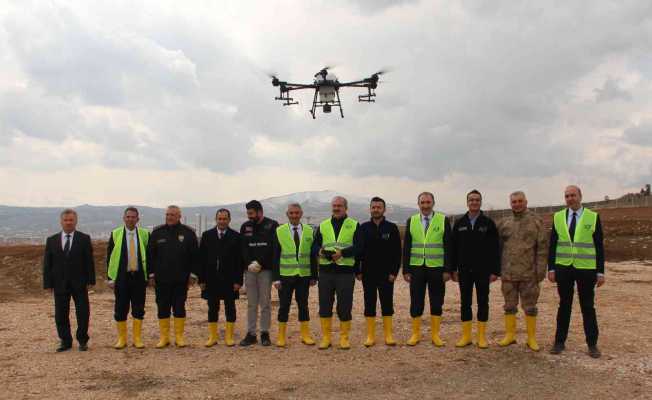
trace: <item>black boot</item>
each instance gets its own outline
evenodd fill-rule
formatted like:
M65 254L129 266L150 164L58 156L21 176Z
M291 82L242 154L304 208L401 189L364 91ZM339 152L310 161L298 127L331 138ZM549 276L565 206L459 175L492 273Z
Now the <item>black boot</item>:
M555 343L551 349L550 350L550 354L556 355L560 354L565 350L565 346L564 343Z
M589 356L593 358L599 358L601 357L601 353L596 344L592 346L589 346L588 351Z
M250 333L247 333L247 334L243 340L238 344L241 346L249 346L257 343L257 339L255 335Z
M62 341L59 346L56 350L56 352L63 352L71 349L72 348L72 344L71 343L67 343Z
M269 332L261 332L261 342L262 346L270 346L271 344L270 335L269 337Z

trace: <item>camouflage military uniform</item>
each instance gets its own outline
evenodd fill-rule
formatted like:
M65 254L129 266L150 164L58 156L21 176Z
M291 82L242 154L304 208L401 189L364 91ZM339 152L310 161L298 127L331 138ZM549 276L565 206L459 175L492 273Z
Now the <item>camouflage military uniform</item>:
M502 284L501 288L505 301L504 310L506 314L516 314L520 296L521 305L526 315L531 316L537 316L537 305L540 289L540 283L546 275L546 263L547 241L543 225L542 219L531 211L527 211L504 218L498 224L498 229L501 246L501 278Z

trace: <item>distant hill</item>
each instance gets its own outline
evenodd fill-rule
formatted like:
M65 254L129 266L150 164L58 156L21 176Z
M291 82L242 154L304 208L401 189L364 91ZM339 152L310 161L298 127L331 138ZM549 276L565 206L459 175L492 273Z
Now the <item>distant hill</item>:
M349 216L365 222L369 217L368 208L368 199L339 193L329 190L292 193L282 196L261 199L266 215L281 222L286 222L285 212L288 202L299 202L304 210L304 221L315 224L330 216L330 200L336 195L342 195L349 200ZM0 206L0 242L40 241L49 235L59 230L59 215L62 207L26 207ZM105 206L81 205L73 208L79 213L79 229L91 234L93 238L106 238L111 229L121 223L122 214L126 205ZM199 227L198 221L200 215L202 220L201 230L214 226L214 216L217 208L228 208L232 214L232 228L237 229L246 220L245 207L246 201L236 203L211 206L183 207L182 212L186 223L195 228ZM137 205L140 212L141 225L150 228L163 223L164 209ZM389 220L402 223L412 214L416 212L416 208L388 203L386 216Z

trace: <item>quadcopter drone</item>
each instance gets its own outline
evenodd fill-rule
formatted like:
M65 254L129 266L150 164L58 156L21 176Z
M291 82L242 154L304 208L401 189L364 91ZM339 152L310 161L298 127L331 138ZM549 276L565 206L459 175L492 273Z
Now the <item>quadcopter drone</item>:
M359 95L358 98L359 102L375 103L375 90L378 86L379 76L385 73L386 71L381 70L364 79L356 81L341 83L336 76L328 71L331 67L326 66L314 75L314 82L310 84L290 83L285 81L281 81L274 75L269 75L272 79L272 86L279 87L280 95L274 99L281 101L284 106L294 105L299 103L289 96L291 91L305 89L315 89L312 107L310 112L314 120L316 117L316 108L321 107L324 113L330 113L333 107L339 107L341 117L344 117L339 94L339 89L343 87L354 87L367 88L367 94Z

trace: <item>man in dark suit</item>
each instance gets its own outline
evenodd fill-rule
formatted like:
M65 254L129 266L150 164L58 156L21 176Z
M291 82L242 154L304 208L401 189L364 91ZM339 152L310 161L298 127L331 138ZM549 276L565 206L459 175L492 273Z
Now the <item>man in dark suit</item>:
M88 295L88 289L95 284L95 274L91 240L90 236L76 230L77 220L77 213L71 209L64 209L60 215L60 222L62 231L48 238L46 242L43 265L43 286L54 294L55 312L55 319L58 335L61 341L60 345L55 351L60 352L68 350L72 347L69 314L71 296L74 301L77 321L77 327L76 338L79 343L79 351L86 351L89 338L88 329L90 309Z
M205 343L205 347L211 347L218 343L218 325L219 303L221 299L224 304L226 320L225 341L226 346L234 346L234 326L236 319L236 310L235 301L239 296L239 290L243 282L243 275L240 234L229 227L230 219L230 211L226 209L219 209L216 213L216 227L203 232L200 244L200 259L199 282L202 292L202 297L207 300L208 312L209 340Z
M127 345L127 318L130 307L133 319L133 346L139 349L145 348L142 339L142 324L145 312L146 287L148 282L147 273L147 263L146 250L148 245L149 233L146 229L138 227L139 213L135 207L129 207L124 210L123 219L124 225L113 230L110 236L107 249L107 285L114 290L115 300L114 314L119 338L113 348L124 349Z
M554 347L549 351L553 354L559 354L564 351L570 322L575 284L577 288L583 320L584 329L589 355L594 358L599 358L601 353L597 345L599 331L594 302L595 288L605 284L603 231L598 213L582 206L582 194L579 187L572 185L565 188L565 200L567 207L554 214L549 247L548 266L548 279L556 284L560 300L557 316L557 324Z

